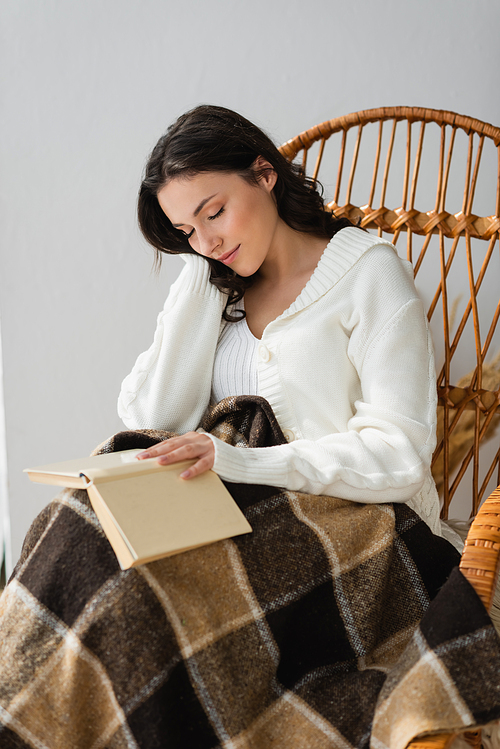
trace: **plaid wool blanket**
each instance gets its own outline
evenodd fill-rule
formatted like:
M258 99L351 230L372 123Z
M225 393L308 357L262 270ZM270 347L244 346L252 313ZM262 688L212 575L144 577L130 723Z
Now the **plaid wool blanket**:
M226 485L252 524L254 532L122 572L84 492L65 489L33 522L14 573L0 600L0 747L7 749L173 748L186 749L314 749L362 747L401 749L418 733L468 728L500 718L500 649L498 639L479 597L457 569L458 553L444 540L435 536L405 504L371 505L259 486L230 484ZM266 401L253 398L228 398L211 411L204 426L220 438L240 446L265 446L285 441ZM100 451L145 447L169 435L160 431L122 432L100 447Z

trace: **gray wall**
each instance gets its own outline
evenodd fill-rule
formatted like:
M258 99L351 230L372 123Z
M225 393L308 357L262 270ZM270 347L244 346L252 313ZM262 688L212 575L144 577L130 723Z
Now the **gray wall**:
M383 105L404 104L449 109L500 124L498 31L500 14L499 0L349 0L217 0L190 3L156 0L4 0L0 8L2 91L0 166L2 175L0 307L3 345L5 417L13 559L17 558L28 524L54 492L51 488L31 485L21 471L26 466L83 455L121 426L114 409L119 385L138 353L150 344L157 313L179 268L179 260L168 260L158 278L151 273L152 254L140 237L134 221L136 193L145 157L163 130L177 115L200 102L222 104L240 111L268 130L278 143L315 123L347 112Z

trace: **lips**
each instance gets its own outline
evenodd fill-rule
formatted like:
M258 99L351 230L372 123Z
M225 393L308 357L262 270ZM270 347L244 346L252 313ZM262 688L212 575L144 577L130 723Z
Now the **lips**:
M217 258L217 260L225 264L229 264L233 262L237 255L239 251L240 245L238 245L235 249L228 252L224 254Z

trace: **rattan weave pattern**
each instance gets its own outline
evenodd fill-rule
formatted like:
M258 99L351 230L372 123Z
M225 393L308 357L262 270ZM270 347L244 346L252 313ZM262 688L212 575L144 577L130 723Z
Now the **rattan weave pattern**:
M290 160L300 158L304 174L321 181L327 141L336 133L341 134L333 200L326 204L338 216L358 220L362 227L390 234L391 241L396 245L402 232L406 232L406 257L413 263L415 277L426 263L434 268L438 278L435 291L428 306L428 317L431 322L438 308L442 309L441 341L442 362L438 368L438 409L443 428L433 459L444 464L443 517L447 517L450 503L464 477L471 475L471 517L475 517L468 535L460 568L490 611L500 567L500 485L484 500L491 482L500 483L500 447L485 466L480 464L480 446L496 424L500 423L500 381L491 387L485 387L485 360L498 352L497 326L500 316L500 301L484 315L484 300L481 289L493 266L492 259L500 250L500 128L478 120L447 111L412 107L384 107L354 113L326 121L307 130L282 145L280 151ZM415 204L427 126L439 128L439 154L436 166L437 186L426 210L416 209ZM473 210L485 139L496 148L496 183L490 192L495 213L480 215ZM352 202L352 196L362 136L368 126L378 126L371 182L363 185L364 201ZM406 123L406 133L401 200L399 205L386 206L387 187L394 155L395 136ZM466 134L467 146L462 163L465 182L460 205L448 206L449 179L453 160L457 161L456 134L460 130ZM453 381L454 357L462 344L467 328L473 329L474 350L471 356L475 361L468 383ZM455 448L463 423L462 416L473 410L474 426L469 444L461 445L459 469L451 469L450 450ZM468 279L468 297L457 317L451 281L460 262ZM411 749L448 749L456 736L442 734L420 738L410 744ZM352 150L350 169L346 168L348 134L353 128L355 141ZM472 747L480 747L480 732L463 735ZM382 157L384 127L387 122L391 129L384 161ZM314 145L317 150L314 166L308 168L308 154ZM423 238L418 254L414 252L414 234ZM380 191L379 206L374 206L377 182ZM416 127L418 131L416 150L411 140ZM478 271L478 239L483 247ZM493 286L497 300L500 282ZM345 199L339 196L345 187Z
M448 749L457 735L451 734L438 734L433 736L428 736L424 738L414 740L410 745L411 749Z
M467 537L460 564L460 568L469 581L474 587L487 609L490 610L495 588L495 583L498 576L500 565L500 486L486 500L478 511Z
M291 139L279 147L284 156L291 160L303 149L309 149L313 142L322 139L326 139L332 134L341 130L347 130L354 126L389 120L399 120L431 122L441 125L450 125L461 128L468 134L472 132L492 138L496 145L500 145L500 128L476 119L449 111L415 107L399 106L395 107L384 107L358 111L329 120L312 127Z
M404 206L392 209L382 205L374 209L370 201L362 207L353 205L348 201L341 205L337 204L338 196L327 205L340 217L345 215L352 219L360 219L361 226L368 228L378 228L386 232L398 232L403 228L408 228L417 234L425 235L442 231L444 236L453 238L468 233L473 237L488 239L494 236L500 229L500 218L497 201L496 215L481 217L463 209L452 214L444 209L444 199L446 192L446 184L442 184L443 206L438 199L435 207L426 212L421 212L414 208L412 199L408 208ZM319 171L325 143L335 133L341 131L345 133L354 126L358 126L358 142L365 125L377 122L381 124L391 119L394 129L397 122L406 120L409 125L418 121L424 125L431 122L445 128L449 126L453 132L459 127L470 136L477 135L483 143L485 137L491 138L496 146L500 148L500 128L477 120L448 111L410 107L385 107L377 109L366 110L326 121L300 134L282 145L280 151L291 161L302 151L304 169L307 161L307 152L316 141L321 141L320 151L312 175L316 177ZM418 162L421 156L424 131L422 127L412 191L413 196L418 174ZM342 162L339 166L339 173L341 177L345 150L345 141L342 150ZM377 157L379 159L382 131L380 127ZM356 164L354 160L351 170L350 180L351 184ZM385 163L388 170L392 153L388 153L389 163ZM359 147L359 141L355 153L356 160ZM451 142L450 158L454 146Z

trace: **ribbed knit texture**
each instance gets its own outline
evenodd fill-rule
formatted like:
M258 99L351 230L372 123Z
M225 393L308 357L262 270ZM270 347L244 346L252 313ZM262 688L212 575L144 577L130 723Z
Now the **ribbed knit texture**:
M438 498L430 472L430 461L435 444L436 388L432 346L423 307L414 287L410 264L399 260L391 243L355 228L346 228L332 238L305 288L289 308L267 326L257 347L258 394L268 400L289 443L275 447L243 449L228 445L213 437L216 453L214 469L222 478L233 482L258 483L363 502L407 502L440 535ZM200 257L189 256L189 265L173 288L160 317L154 344L139 360L123 386L119 404L120 414L128 427L168 429L182 433L198 426L210 400L213 366L225 297L208 282L208 264Z
M259 342L253 335L249 329L246 320L243 319L236 323L228 323L223 330L219 339L215 355L213 369L211 402L216 403L227 397L234 395L258 395L258 376L256 359ZM234 307L234 311L245 308L242 301Z

